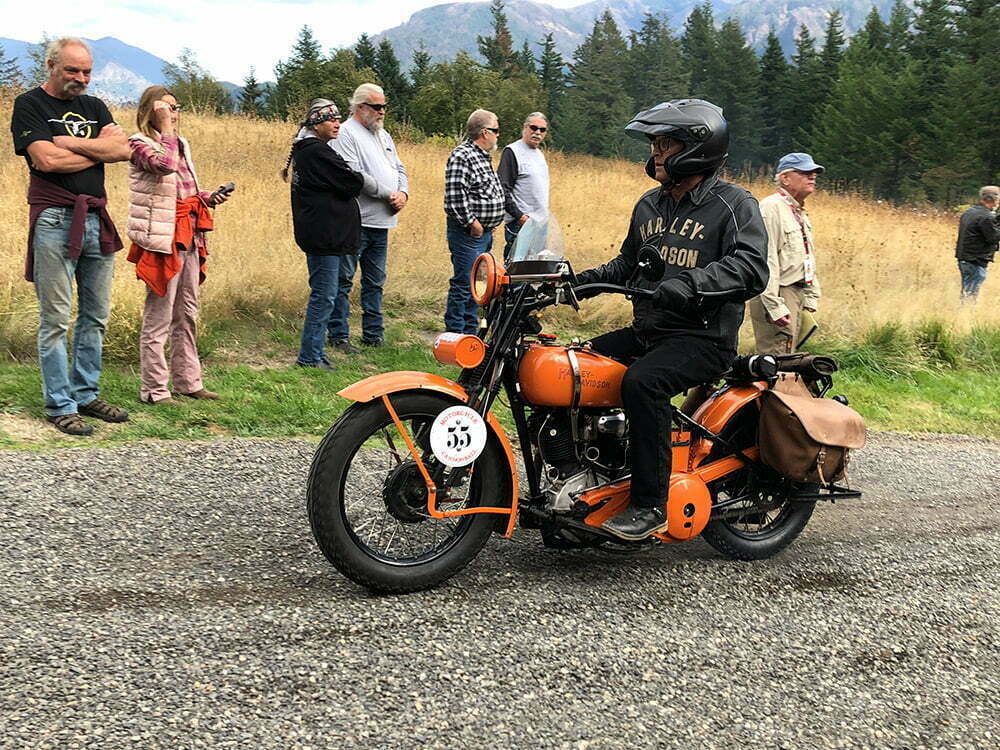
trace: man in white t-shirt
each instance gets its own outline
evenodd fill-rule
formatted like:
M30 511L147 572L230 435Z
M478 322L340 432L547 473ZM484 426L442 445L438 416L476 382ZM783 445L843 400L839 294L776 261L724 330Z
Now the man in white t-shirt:
M406 206L409 191L406 170L399 158L393 140L383 127L387 103L383 89L375 84L363 83L356 89L350 101L350 118L342 124L338 138L329 142L352 169L372 178L374 187L366 187L358 197L361 213L361 242L358 255L344 255L340 264L338 293L327 331L330 344L342 353L353 354L359 351L349 341L349 295L358 263L361 267L362 345L381 346L384 342L384 323L382 313L383 286L385 281L388 244L388 230L397 226L397 213Z
M547 118L540 112L533 112L526 117L522 129L522 137L503 149L497 173L504 191L504 222L506 246L504 252L505 261L509 260L510 251L521 226L531 218L541 219L548 215L549 207L549 170L544 154L540 147L546 136L548 128Z

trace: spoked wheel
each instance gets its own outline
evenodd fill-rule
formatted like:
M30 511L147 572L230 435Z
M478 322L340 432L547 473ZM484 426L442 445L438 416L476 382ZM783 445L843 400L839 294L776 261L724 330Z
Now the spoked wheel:
M425 478L381 399L350 407L333 426L315 453L309 477L307 499L313 535L324 554L342 573L359 584L376 591L401 593L429 588L455 575L479 553L498 519L495 514L473 514L442 519L431 518L427 508L428 494ZM443 512L499 503L504 480L501 471L503 463L494 439L490 439L464 483L447 491L439 487L436 507ZM407 393L390 396L393 409L421 453L429 444L429 428L436 415L456 402L437 394Z
M714 504L732 503L712 513L713 517L702 533L706 541L717 550L731 558L745 561L769 558L790 544L802 531L813 513L815 502L792 501L776 487L762 482L752 471L745 469L717 483L713 488Z

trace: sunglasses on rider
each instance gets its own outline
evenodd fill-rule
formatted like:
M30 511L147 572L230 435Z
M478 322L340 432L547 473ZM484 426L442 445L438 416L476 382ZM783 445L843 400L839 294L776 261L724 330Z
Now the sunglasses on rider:
M381 112L385 110L388 105L383 103L381 104L376 104L365 102L363 104L368 107L374 110Z
M501 134L500 133L500 130L497 126L496 128L490 127L484 127L483 129L491 132L497 135Z
M533 132L539 132L543 133L547 132L547 126L538 126L530 124L529 123L528 128Z

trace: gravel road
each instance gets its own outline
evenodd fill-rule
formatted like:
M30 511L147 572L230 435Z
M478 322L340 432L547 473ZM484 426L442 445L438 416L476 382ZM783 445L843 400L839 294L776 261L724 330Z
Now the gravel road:
M534 532L520 530L510 542L496 538L467 570L438 590L401 597L376 597L358 588L328 565L312 542L304 509L304 484L313 445L304 441L141 444L40 454L0 451L0 747L226 747L407 748L818 747L993 748L1000 745L1000 443L977 439L877 434L854 462L853 479L866 492L864 500L819 506L803 536L777 559L747 565L722 559L702 540L627 555L546 550Z

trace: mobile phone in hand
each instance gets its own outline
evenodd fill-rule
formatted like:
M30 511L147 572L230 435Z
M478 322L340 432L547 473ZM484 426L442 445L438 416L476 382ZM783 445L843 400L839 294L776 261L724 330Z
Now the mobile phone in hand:
M235 185L233 182L229 182L219 188L211 194L211 197L222 196L227 196L231 194L235 189Z

